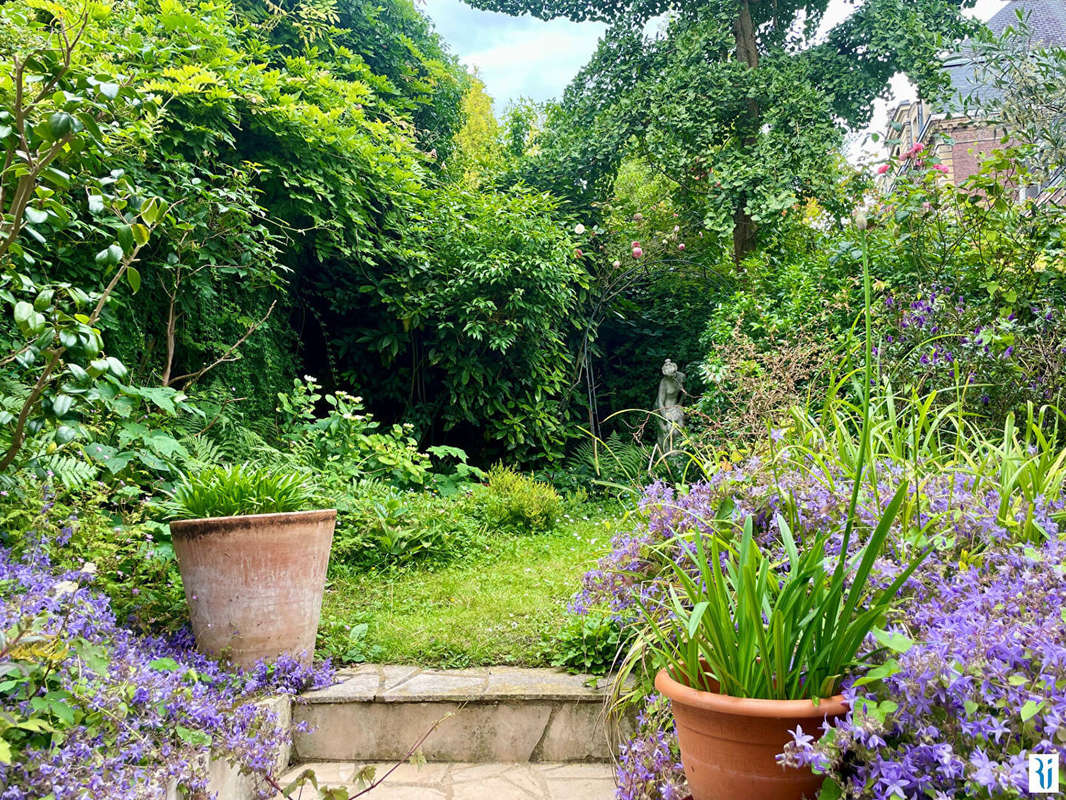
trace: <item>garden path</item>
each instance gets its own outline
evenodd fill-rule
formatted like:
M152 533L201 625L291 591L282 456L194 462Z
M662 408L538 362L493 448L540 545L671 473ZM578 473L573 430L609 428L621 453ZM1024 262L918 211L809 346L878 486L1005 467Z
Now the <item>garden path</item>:
M486 763L482 764L434 763L419 765L405 763L398 766L389 778L367 796L373 800L613 800L615 791L614 770L613 765L602 763L574 764L542 763ZM354 795L356 787L354 776L362 765L352 762L329 762L297 767L285 777L291 781L307 766L313 767L321 785L348 787ZM377 776L383 775L391 765L377 764Z

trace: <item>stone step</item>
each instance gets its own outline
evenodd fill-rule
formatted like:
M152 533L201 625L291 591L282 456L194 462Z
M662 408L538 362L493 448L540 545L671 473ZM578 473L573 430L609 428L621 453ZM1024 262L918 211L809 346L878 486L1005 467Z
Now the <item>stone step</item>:
M295 762L405 762L413 746L426 736L418 749L425 761L461 763L535 763L610 762L618 737L617 725L606 723L603 688L591 688L588 677L571 675L557 670L500 667L454 670L433 670L407 666L365 665L339 673L335 686L303 695L293 707Z
M614 769L610 764L598 763L579 764L553 763L430 763L419 765L403 762L376 788L367 795L371 800L613 800L615 793ZM299 765L284 776L282 786L286 785L307 769L313 770L320 787L346 787L353 795L360 787L354 778L366 764L350 762L319 762ZM373 764L376 778L381 778L395 764Z

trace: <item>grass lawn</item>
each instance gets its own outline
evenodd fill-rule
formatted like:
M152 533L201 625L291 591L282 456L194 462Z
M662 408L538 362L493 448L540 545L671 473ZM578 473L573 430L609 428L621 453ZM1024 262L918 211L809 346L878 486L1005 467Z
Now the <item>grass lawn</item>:
M530 536L501 535L491 538L483 551L437 570L377 571L335 577L326 589L319 646L337 661L373 661L447 667L508 664L538 666L549 664L552 657L547 644L565 621L567 603L578 588L582 574L607 550L611 535L619 527L621 514L609 515L585 506L583 510L569 513L555 532Z

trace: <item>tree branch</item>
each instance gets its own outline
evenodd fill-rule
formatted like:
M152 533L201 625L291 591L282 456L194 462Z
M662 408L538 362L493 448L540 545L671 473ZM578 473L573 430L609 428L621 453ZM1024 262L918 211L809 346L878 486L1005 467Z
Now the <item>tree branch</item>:
M210 364L195 372L178 376L170 379L164 386L169 386L179 381L184 381L186 386L195 382L205 374L223 363L234 360L231 356L246 340L268 320L277 304L277 300L273 301L266 314L258 321L249 327L241 337L223 353L220 357Z

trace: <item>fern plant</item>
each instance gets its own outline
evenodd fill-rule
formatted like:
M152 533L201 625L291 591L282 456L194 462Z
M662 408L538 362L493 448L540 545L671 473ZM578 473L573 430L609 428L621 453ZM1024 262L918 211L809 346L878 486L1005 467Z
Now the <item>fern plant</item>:
M72 491L84 488L97 477L98 470L94 465L86 460L75 456L62 453L53 453L35 460L35 466L38 471L42 470L52 475L54 481L58 482L66 489Z
M605 439L591 437L581 440L575 448L567 463L568 471L576 475L586 476L596 484L611 487L639 487L648 482L650 454L644 446L628 437L624 437L615 430Z

